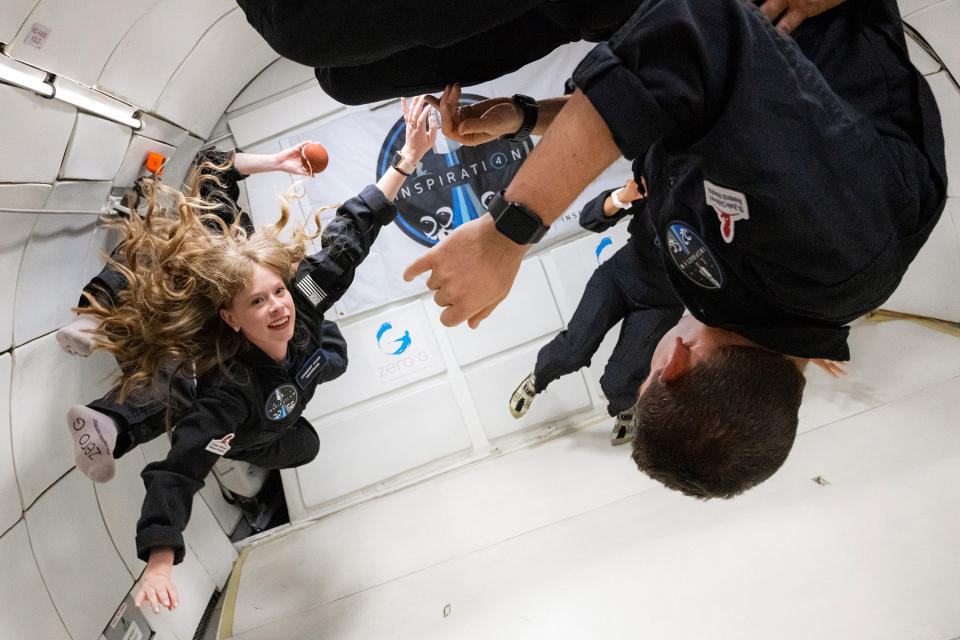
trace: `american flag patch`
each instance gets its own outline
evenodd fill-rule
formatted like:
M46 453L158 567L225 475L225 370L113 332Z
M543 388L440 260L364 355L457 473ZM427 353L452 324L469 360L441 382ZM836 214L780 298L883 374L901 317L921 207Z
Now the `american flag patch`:
M311 277L305 276L294 284L302 294L303 293L307 298L315 307L319 306L328 295L323 289L319 287Z

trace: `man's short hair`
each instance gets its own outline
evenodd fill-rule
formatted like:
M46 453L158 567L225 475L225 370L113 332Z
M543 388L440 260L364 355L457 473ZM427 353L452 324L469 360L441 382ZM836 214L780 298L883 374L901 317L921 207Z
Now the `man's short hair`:
M659 370L635 406L636 431L633 442L633 459L641 470L668 487L699 498L733 497L770 477L785 461L795 439L800 405L805 379L794 363L784 355L754 347L733 345L724 347L683 375L666 383L659 381Z

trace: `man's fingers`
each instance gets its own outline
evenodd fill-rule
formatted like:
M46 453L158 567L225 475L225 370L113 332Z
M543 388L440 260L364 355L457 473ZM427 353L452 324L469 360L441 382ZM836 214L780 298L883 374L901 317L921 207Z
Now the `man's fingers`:
M469 313L465 312L463 306L450 305L452 306L447 306L441 314L440 319L442 324L448 327L453 327L458 325L465 321L470 315Z
M440 109L441 105L441 101L437 98L431 95L424 96L426 101L432 108Z
M505 297L501 297L468 320L468 326L472 329L476 329L483 320L490 315Z
M442 288L437 289L434 295L434 301L437 306L442 307L446 307L452 304L452 302L447 292Z
M778 30L783 33L789 34L803 22L806 16L799 11L791 10L784 14L776 24Z
M409 265L408 265L403 274L404 280L408 282L425 272L433 269L433 260L432 249L418 258Z
M775 22L777 18L787 10L788 6L788 0L767 0L760 5L761 12L772 22Z

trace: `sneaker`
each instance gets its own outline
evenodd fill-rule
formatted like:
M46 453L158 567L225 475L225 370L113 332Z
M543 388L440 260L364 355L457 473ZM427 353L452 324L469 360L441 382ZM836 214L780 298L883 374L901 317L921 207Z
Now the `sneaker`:
M518 419L525 415L529 408L536 394L535 385L535 373L530 373L518 386L514 391L510 398L509 405L510 412L513 417Z
M611 435L611 445L615 446L627 443L632 441L635 431L634 414L633 410L627 410L619 413L616 417L615 423Z

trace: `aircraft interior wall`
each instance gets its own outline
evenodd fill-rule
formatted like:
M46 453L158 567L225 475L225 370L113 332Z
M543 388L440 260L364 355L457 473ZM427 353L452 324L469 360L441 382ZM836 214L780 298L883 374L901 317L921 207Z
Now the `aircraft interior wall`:
M117 242L96 220L140 174L148 151L168 157L163 181L179 185L197 151L207 146L264 153L321 127L347 126L356 113L400 111L396 101L348 108L322 93L310 69L279 58L249 26L234 0L94 0L5 0L0 7L0 63L41 79L48 73L76 83L81 91L137 114L137 128L86 111L66 101L0 81L0 345L0 603L0 638L98 639L144 569L132 545L144 489L138 473L147 462L164 458L169 445L162 437L118 460L116 479L95 485L76 470L63 421L68 407L104 394L116 369L112 358L101 353L82 359L63 353L53 334L71 319L81 288L103 266L103 254ZM611 330L589 368L558 381L528 415L516 422L504 410L511 390L530 370L538 349L566 326L592 269L627 241L626 223L601 236L571 231L552 240L526 258L509 297L478 331L444 327L422 278L404 290L375 292L383 302L337 306L336 318L351 349L351 366L342 378L323 386L304 414L318 429L322 450L314 462L281 474L293 527L468 464L514 450L606 415L599 379L617 336ZM942 112L950 183L948 205L934 233L885 309L960 323L960 44L960 0L901 0L913 61L929 80ZM225 587L238 552L227 536L241 518L239 509L225 501L212 477L194 501L184 563L177 568L182 605L175 612L144 613L158 640L190 640L212 593ZM469 91L486 96L509 95L532 85L560 91L566 75L589 47L582 43L561 48L544 60ZM242 204L261 225L277 216L276 195L293 185L287 174L260 174L242 184ZM317 177L334 205L374 180L374 162L331 154L331 162L367 162L366 182ZM621 184L630 166L621 158L570 210L600 190ZM403 352L383 348L379 335L388 324L398 337L407 331L411 340ZM296 218L308 224L313 210L298 202Z

